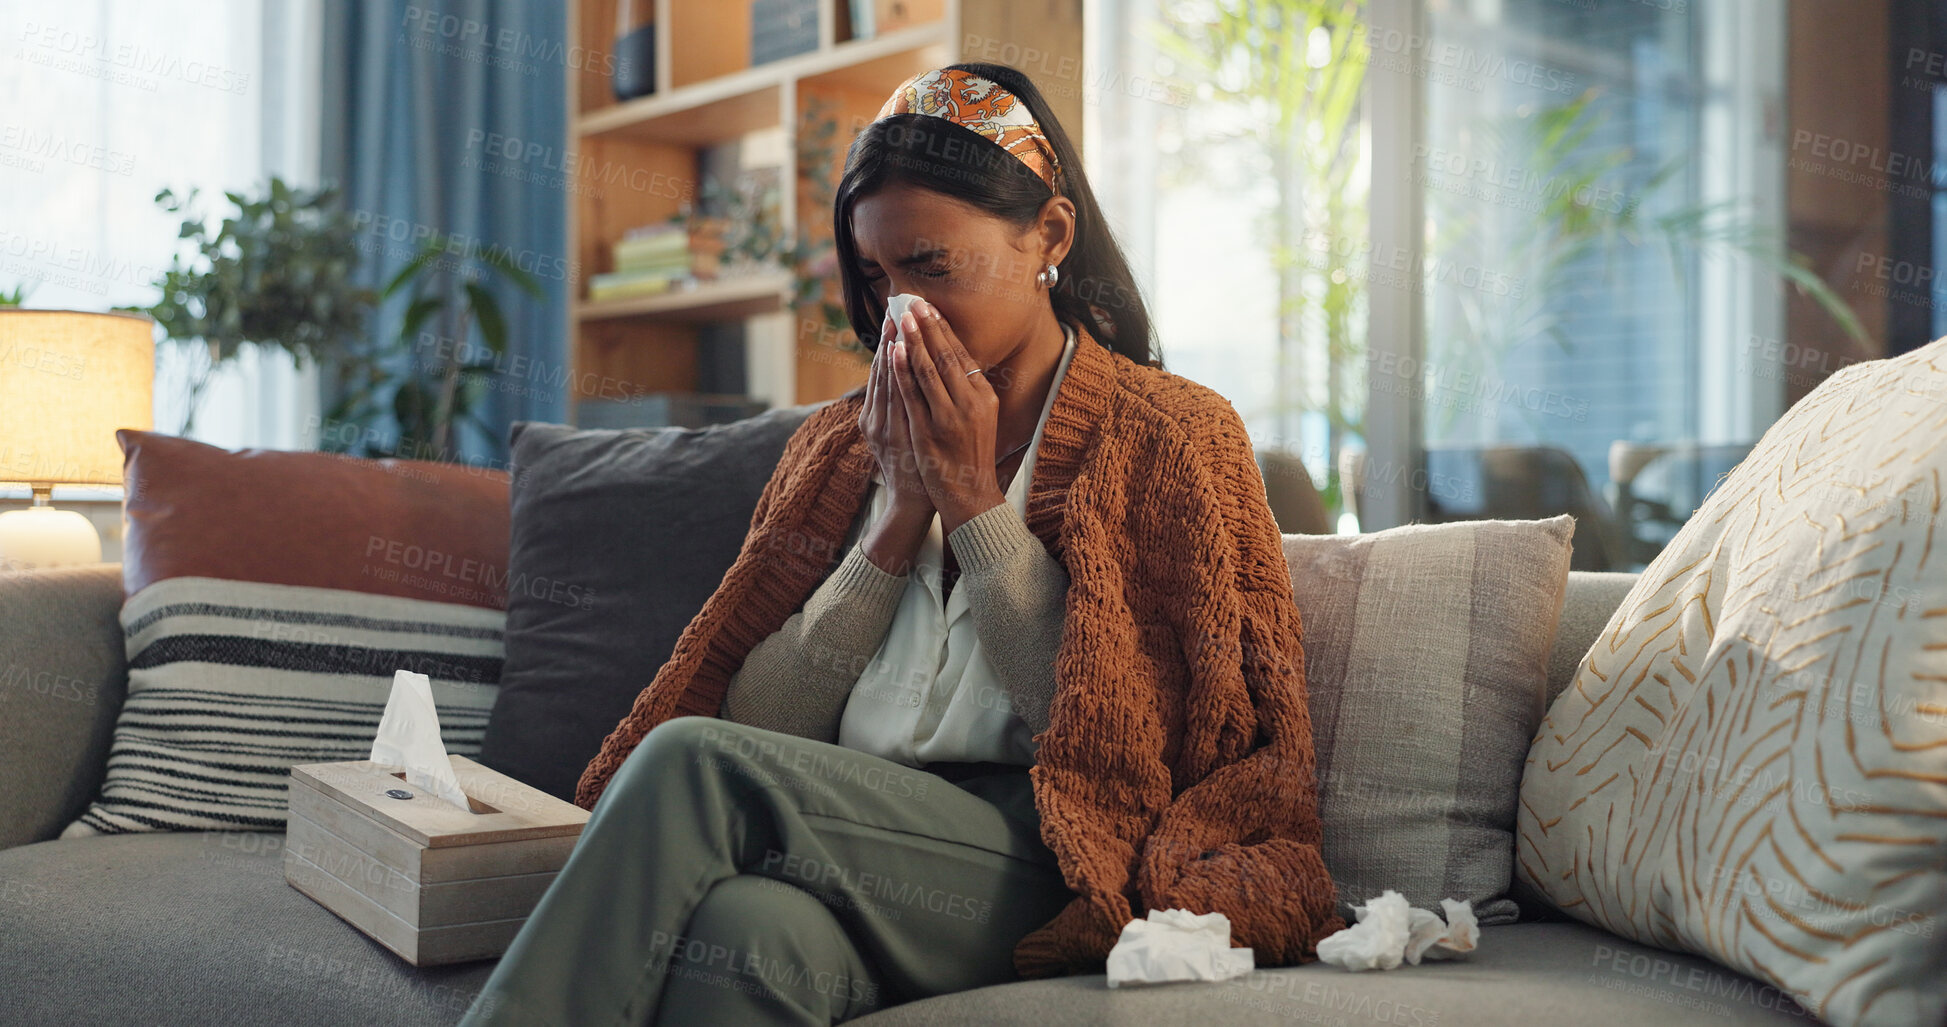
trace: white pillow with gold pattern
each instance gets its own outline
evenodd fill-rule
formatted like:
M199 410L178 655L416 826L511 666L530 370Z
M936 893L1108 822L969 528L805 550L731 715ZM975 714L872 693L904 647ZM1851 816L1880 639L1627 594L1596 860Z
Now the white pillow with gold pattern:
M1947 1008L1947 657L1947 338L1903 356L1849 367L1826 382L1779 420L1642 575L1547 716L1527 758L1517 829L1517 874L1565 912L1635 941L1699 953L1776 985L1832 1025L1940 1023Z

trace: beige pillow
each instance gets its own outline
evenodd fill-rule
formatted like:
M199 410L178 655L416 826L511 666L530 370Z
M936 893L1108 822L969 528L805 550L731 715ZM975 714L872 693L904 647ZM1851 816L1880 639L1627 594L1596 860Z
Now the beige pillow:
M1833 1025L1941 1023L1947 1006L1947 935L1937 929L1947 894L1947 498L1947 339L1898 358L1857 365L1832 377L1780 419L1644 573L1547 717L1532 749L1521 793L1517 873L1568 913L1633 940L1702 954L1777 985Z
M1480 521L1398 528L1359 536L1285 535L1284 548L1301 617L1324 837L1323 856L1338 888L1342 914L1389 888L1401 892L1415 906L1437 910L1443 898L1468 899L1483 923L1513 922L1519 911L1504 895L1510 885L1515 814L1522 764L1545 705L1548 661L1566 588L1574 519L1564 516L1538 521Z

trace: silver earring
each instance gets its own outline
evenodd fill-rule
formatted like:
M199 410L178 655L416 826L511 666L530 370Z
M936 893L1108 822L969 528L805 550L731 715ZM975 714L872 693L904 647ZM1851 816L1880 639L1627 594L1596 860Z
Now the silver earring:
M1037 274L1037 280L1043 287L1051 289L1055 287L1059 280L1059 270L1054 264L1050 263L1042 271Z

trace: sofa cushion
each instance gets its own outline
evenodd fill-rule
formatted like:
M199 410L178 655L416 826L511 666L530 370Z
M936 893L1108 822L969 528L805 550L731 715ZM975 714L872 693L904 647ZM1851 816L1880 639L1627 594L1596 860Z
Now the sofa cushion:
M482 763L570 802L583 771L671 653L679 636L714 591L743 544L756 504L790 436L818 404L775 410L743 421L697 429L579 430L561 425L518 421L512 428L513 476L510 572L517 585L510 594L504 671L482 751Z
M282 834L251 832L172 832L50 841L0 852L0 1021L25 1024L115 1024L192 1025L271 1023L322 1027L458 1023L491 972L492 961L415 969L284 881Z
M491 960L428 968L412 967L283 881L281 833L179 832L48 842L0 851L0 987L7 1023L135 1023L192 1027L271 1020L294 1027L458 1023L497 964ZM1578 923L1484 927L1480 951L1467 961L1356 975L1317 964L1259 971L1230 982L1109 990L1102 975L1014 983L906 1004L854 1022L871 1027L968 1024L1142 1024L1146 1027L1204 1027L1222 1024L1390 1024L1430 1027L1547 1023L1675 1027L1816 1022L1765 985L1691 957L1648 950Z
M166 434L123 429L115 434L124 451L125 519L122 626L129 670L128 698L119 711L101 794L60 836L204 828L281 830L291 765L362 758L369 750L395 671L408 668L432 676L450 751L477 754L497 684L507 591L508 473L494 469L418 461L365 459L325 453L248 449L234 452Z
M1284 549L1305 638L1306 678L1317 755L1324 858L1338 888L1341 915L1352 921L1351 907L1392 888L1418 907L1437 910L1443 898L1469 901L1483 924L1514 922L1520 911L1506 896L1511 879L1515 809L1523 760L1544 708L1548 661L1569 571L1572 517L1528 521L1478 521L1410 526L1353 536L1285 535Z
M1852 366L1832 376L1773 425L1643 574L1543 723L1521 786L1520 874L1569 914L1644 943L1701 953L1790 990L1830 1024L1941 1023L1947 1015L1947 979L1937 926L1947 913L1947 791L1947 530L1947 339L1899 357Z
M1419 1027L1505 1027L1510 1024L1573 1024L1579 1027L1658 1027L1817 1024L1777 989L1696 958L1645 948L1584 925L1564 922L1483 927L1478 951L1465 961L1430 963L1384 972L1353 973L1320 964L1259 970L1229 981L1110 989L1101 975L1047 979L996 986L900 1005L851 1022L863 1027L945 1027L965 1024L1184 1027L1314 1024Z
M478 754L501 668L503 612L477 606L318 588L196 577L173 577L149 585L124 603L119 614L128 660L128 692L116 718L106 772L97 800L60 834L63 838L134 831L201 829L284 829L291 766L367 758L398 669L426 674L431 680L443 741L451 754Z
M115 433L123 448L126 531L123 546L124 592L132 596L154 582L183 575L334 589L502 609L506 606L510 476L496 469L424 461L356 458L338 454L255 449L232 451L167 434L121 429Z

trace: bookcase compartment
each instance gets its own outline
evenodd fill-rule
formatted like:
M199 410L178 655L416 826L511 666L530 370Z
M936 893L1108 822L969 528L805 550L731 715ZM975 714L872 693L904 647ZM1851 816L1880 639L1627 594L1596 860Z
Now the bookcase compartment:
M568 115L575 173L567 195L572 282L569 322L571 416L578 402L671 393L670 401L624 403L627 409L737 411L738 404L722 395L722 368L743 369L750 398L775 406L831 399L864 381L869 359L846 325L834 325L823 304L838 302L838 277L830 261L799 267L785 260L738 275L647 293L590 299L590 279L615 272L616 245L633 230L687 213L702 196L701 153L726 143L759 140L779 164L781 223L809 242L830 240L829 197L809 188L798 139L813 112L838 120L835 142L822 157L826 181L835 184L851 141L897 84L919 71L982 55L962 53L967 46L1035 53L1073 72L1070 88L1045 90L1070 131L1080 131L1081 0L572 0L569 33L589 59L568 62ZM618 102L612 82L625 3L631 26L653 25L655 90ZM625 275L603 279L605 295L636 284ZM779 56L753 63L753 39ZM758 24L752 19L786 17L796 11L795 25ZM726 360L721 346L743 344L743 360Z

